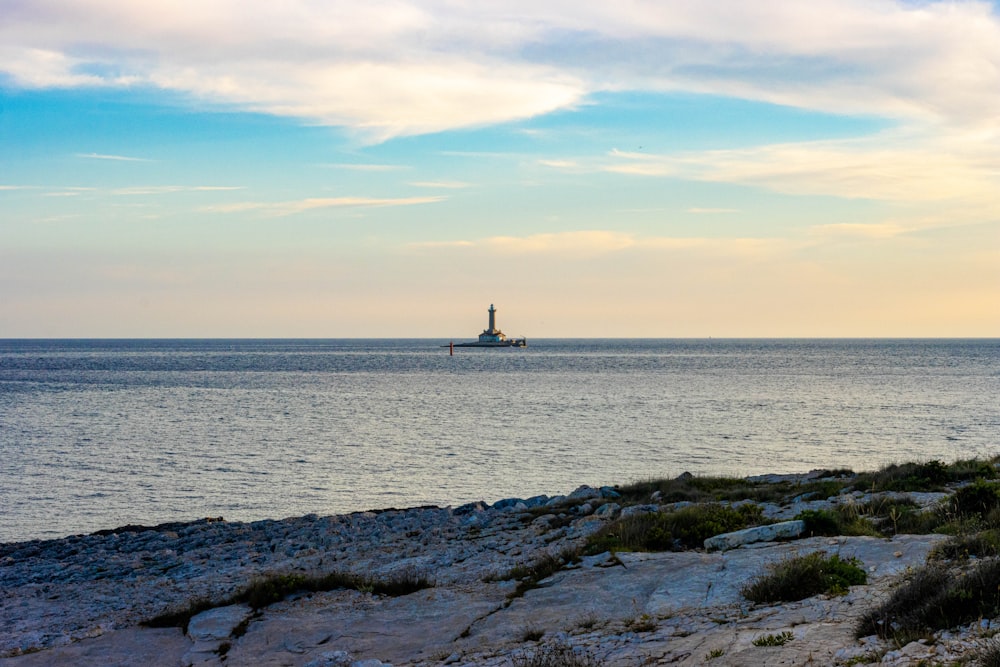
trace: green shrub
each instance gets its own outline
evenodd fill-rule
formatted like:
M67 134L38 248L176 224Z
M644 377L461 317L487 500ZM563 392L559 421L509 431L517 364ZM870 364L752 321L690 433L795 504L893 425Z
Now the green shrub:
M605 525L589 537L585 549L586 553L593 554L609 551L671 551L700 548L708 537L758 524L762 519L762 509L756 504L746 504L736 507L712 503L685 507L672 512L641 513L617 519Z
M877 530L883 535L890 536L902 533L909 534L927 534L933 532L947 522L946 512L932 510L924 512L912 498L883 496L872 500L858 507L856 512L868 518L870 525L877 526Z
M794 634L790 631L784 631L779 634L770 634L757 637L752 640L752 645L759 647L769 646L767 647L781 646L794 639Z
M858 637L874 634L903 644L935 631L952 628L974 621L979 618L994 617L1000 614L1000 559L989 559L980 562L967 571L949 570L944 564L933 562L913 572L907 582L897 588L886 602L862 617L855 631Z
M873 527L870 520L859 513L859 508L849 505L844 505L835 510L804 510L795 517L805 522L805 534L819 536L849 535L853 536L864 535L879 535L878 531Z
M956 514L968 516L973 515L985 518L989 514L1000 507L1000 483L988 482L977 478L974 482L957 490L951 498L951 508Z
M943 560L966 559L970 557L985 558L1000 556L1000 530L990 529L967 534L954 535L944 542L934 546L927 558L933 560Z
M829 510L804 510L798 514L795 518L803 521L805 525L804 534L810 536L835 536L841 534L841 526L842 522L839 515Z
M868 578L858 559L842 559L837 555L827 556L822 552L814 552L806 555L789 558L772 564L765 573L756 577L741 589L742 596L755 603L767 603L797 601L822 593L837 594L844 594L851 585L865 584Z
M950 476L953 481L964 481L980 478L989 480L997 478L997 469L995 468L996 458L989 461L985 461L978 459L957 460L948 467Z
M339 589L350 589L390 596L401 596L434 586L433 582L424 577L408 570L383 578L372 578L348 573L336 572L319 575L309 575L297 573L280 573L258 577L229 597L216 600L201 597L184 608L166 612L142 624L151 627L180 627L186 631L190 619L197 614L212 608L242 603L249 605L252 609L257 610L282 600L292 593L329 591Z

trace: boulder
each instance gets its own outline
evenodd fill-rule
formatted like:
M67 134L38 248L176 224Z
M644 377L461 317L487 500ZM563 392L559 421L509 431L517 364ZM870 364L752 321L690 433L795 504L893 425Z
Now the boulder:
M805 529L805 522L800 520L795 520L754 527L710 537L704 541L705 550L724 550L733 549L748 544L759 542L768 542L783 539L791 539L801 536Z
M587 500L601 497L601 492L598 490L586 485L582 485L572 492L568 497L572 500Z

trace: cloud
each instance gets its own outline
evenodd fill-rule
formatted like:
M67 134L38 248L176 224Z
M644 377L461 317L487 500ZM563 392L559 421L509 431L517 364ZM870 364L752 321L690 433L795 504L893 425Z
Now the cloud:
M536 162L542 166L558 170L572 172L577 172L586 171L587 169L584 165L579 162L574 160L558 159L541 159Z
M154 186L135 186L123 188L118 188L111 191L111 194L118 196L131 196L168 194L180 192L200 192L233 191L245 189L245 186L190 186L168 185L158 185Z
M411 168L403 165L383 164L368 164L346 163L335 163L319 165L325 168L343 169L348 170L368 172L384 172L408 169Z
M443 201L447 198L440 196L425 196L426 197L390 198L343 197L335 198L309 198L300 200L280 202L245 202L229 204L223 204L204 207L203 211L215 213L236 213L256 210L272 216L286 216L317 209L330 208L363 208L386 207L420 205Z
M508 256L536 256L581 260L630 252L635 253L661 252L692 254L721 257L738 257L757 260L775 257L805 246L809 242L772 238L644 237L629 233L609 230L582 230L536 234L523 236L496 236L473 240L416 243L409 246L413 250L477 250L491 255Z
M1000 203L995 196L1000 172L1000 148L991 135L973 130L927 136L898 132L890 132L864 139L765 145L750 148L655 155L613 152L604 158L593 162L591 169L646 177L665 176L701 181L755 186L784 194L831 196L848 199L867 199L924 208L923 217L911 224L922 227L989 219L1000 215ZM950 215L936 216L936 222L930 224L927 214L936 207L947 207Z
M686 210L687 213L698 215L704 215L725 214L738 213L739 209L723 208L713 208L693 207Z
M106 154L90 153L88 154L76 154L77 159L78 158L116 161L137 162L153 162L154 160L143 158Z
M458 189L462 189L470 187L469 183L458 181L418 181L409 183L412 187L429 188Z
M899 0L721 1L630 2L626 9L597 0L457 4L448 0L380 0L372 2L297 0L287 3L181 0L152 6L119 0L41 0L5 7L0 33L0 68L15 84L28 87L155 86L224 105L351 128L374 142L396 136L507 122L578 106L593 92L624 90L686 91L729 96L837 113L872 115L948 127L993 127L1000 119L1000 23L991 3L971 0L911 3Z
M843 223L824 225L818 225L811 228L813 235L822 236L857 237L871 239L879 239L892 238L908 231L906 226L893 223L886 222L865 224L853 223Z

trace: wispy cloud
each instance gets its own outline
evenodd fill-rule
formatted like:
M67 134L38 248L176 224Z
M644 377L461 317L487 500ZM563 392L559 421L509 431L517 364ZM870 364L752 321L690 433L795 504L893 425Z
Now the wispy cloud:
M613 255L627 252L690 253L718 256L739 256L746 259L761 260L787 254L812 243L807 240L791 240L779 238L744 238L668 237L644 236L612 230L580 230L537 234L522 236L495 236L473 240L469 239L415 243L408 247L417 250L453 250L464 251L475 250L498 255L548 256L572 259L590 259L604 255Z
M387 164L340 163L320 164L322 168L340 169L367 172L386 172L410 169L411 167L405 165Z
M135 186L113 189L110 194L121 196L131 196L168 194L180 192L205 192L228 191L236 191L245 189L245 186L192 186L170 185L152 185L150 186Z
M76 158L103 160L133 162L154 162L154 160L143 158L117 155L93 153L83 154L75 154Z
M437 188L446 189L462 189L470 187L472 184L460 181L417 181L407 183L414 187L437 189Z
M692 207L686 210L687 213L698 215L705 215L726 214L739 213L738 209L726 208L714 208Z
M424 197L392 198L343 197L335 198L309 198L300 200L279 202L244 202L209 206L202 209L207 212L220 213L236 213L248 211L259 211L265 214L275 216L282 216L291 215L317 209L334 208L370 208L421 205L443 201L447 198L440 196L428 196Z
M574 160L562 159L541 159L536 162L542 166L562 171L575 172L585 171L586 167L579 162Z

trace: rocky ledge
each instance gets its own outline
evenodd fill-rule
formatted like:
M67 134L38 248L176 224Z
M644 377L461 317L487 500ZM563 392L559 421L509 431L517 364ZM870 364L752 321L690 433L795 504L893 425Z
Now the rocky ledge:
M883 599L903 572L923 563L939 535L897 535L893 537L802 537L801 525L715 541L718 550L598 553L567 561L561 554L578 553L587 538L621 514L677 511L677 504L660 504L657 494L625 508L615 489L582 487L568 496L516 499L451 508L427 507L240 523L214 519L152 527L133 526L63 539L0 545L0 667L31 667L56 664L169 666L206 665L300 666L459 665L722 665L947 664L969 657L994 630L989 619L899 647L873 637L854 639L858 618ZM741 596L742 587L771 563L817 550L861 561L868 581L840 595L821 595L786 604L754 605ZM334 571L363 582L415 577L431 586L394 597L379 593L373 585L294 591L266 604L253 605L236 595L255 580ZM843 497L824 500L798 498L786 504L762 504L764 514L779 525L807 508L834 507ZM940 501L941 493L918 499L925 504Z

